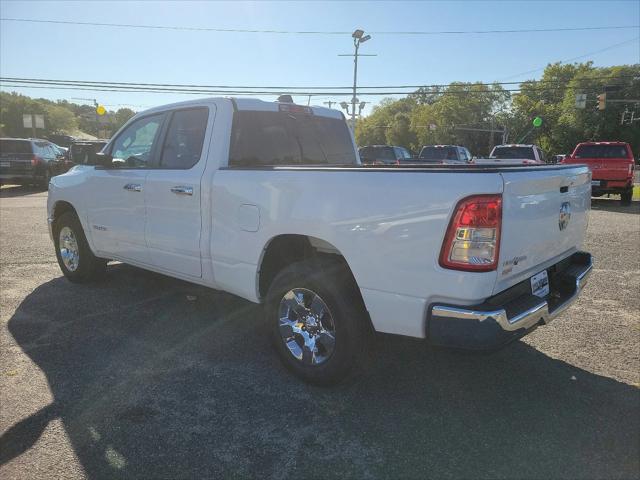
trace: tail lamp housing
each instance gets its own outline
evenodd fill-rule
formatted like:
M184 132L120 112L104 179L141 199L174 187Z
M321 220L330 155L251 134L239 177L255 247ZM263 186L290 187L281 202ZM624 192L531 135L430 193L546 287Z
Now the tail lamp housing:
M34 155L31 159L31 165L35 167L36 166L40 164L44 163L44 162L43 158L37 155Z
M444 268L465 271L483 272L496 270L498 262L502 221L502 195L476 195L462 199L457 205L448 227L442 247L439 260L440 266Z

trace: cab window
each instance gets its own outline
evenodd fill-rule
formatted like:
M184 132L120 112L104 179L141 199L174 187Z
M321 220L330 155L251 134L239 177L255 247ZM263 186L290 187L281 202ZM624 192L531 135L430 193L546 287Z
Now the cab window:
M349 130L344 120L315 115L311 112L296 113L264 111L238 111L234 113L229 160L229 165L233 167L248 167L282 165L352 165L357 163L356 157ZM360 154L366 158L366 154Z

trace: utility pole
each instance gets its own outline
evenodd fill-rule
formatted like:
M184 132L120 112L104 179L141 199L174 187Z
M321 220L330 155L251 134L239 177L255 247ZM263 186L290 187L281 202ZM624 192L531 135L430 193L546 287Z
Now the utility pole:
M99 115L97 112L97 108L99 104L98 105L97 99L93 98L71 98L74 100L81 100L93 102L94 108L95 123L96 133L96 137L98 138L100 137L99 132Z
M359 45L371 39L371 35L365 35L363 30L357 28L352 35L355 50L354 55L346 54L342 54L338 56L354 56L354 68L353 89L351 103L351 121L352 127L355 131L356 107L356 103L358 103L357 94L357 73L359 50ZM376 56L373 54L365 55L359 54L362 56ZM346 114L349 114L348 110Z
M495 119L493 115L491 115L490 120L490 129L491 131L489 137L489 152L493 151L494 143L494 133Z
M328 108L331 109L331 107L334 103L335 104L339 102L331 101L326 101L328 102L323 102L323 104L328 105Z

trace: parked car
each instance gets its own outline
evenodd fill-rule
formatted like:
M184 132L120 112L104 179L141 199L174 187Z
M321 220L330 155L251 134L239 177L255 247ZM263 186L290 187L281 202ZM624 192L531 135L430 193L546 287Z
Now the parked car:
M541 149L537 145L513 144L506 144L504 145L498 145L494 147L488 158L481 158L475 159L474 163L479 164L494 164L498 163L503 164L541 164L546 163L544 155Z
M419 161L424 162L444 164L467 164L471 162L473 158L469 150L464 147L455 145L428 145L423 146L418 157Z
M388 164L399 164L402 162L410 162L413 158L410 152L404 147L384 145L361 146L358 151L360 159L363 164L379 165Z
M47 140L61 147L67 148L77 139L74 137L69 135L59 134L52 134L47 137Z
M564 162L562 161L568 156L565 154L556 154L558 155L554 155L547 159L547 163L556 164Z
M592 172L592 196L598 197L607 194L621 194L621 204L629 205L632 200L633 191L634 165L633 153L629 144L622 142L584 142L577 145L572 154L566 158L563 163L568 164L586 164Z
M576 299L592 267L591 256L581 250L586 231L591 185L587 166L486 166L410 165L361 167L351 133L341 113L331 109L249 99L214 98L167 105L136 114L110 141L98 157L99 166L82 166L51 180L47 205L50 232L61 271L72 282L86 282L104 273L108 258L224 291L264 304L268 333L283 364L306 381L323 384L334 383L357 371L368 356L373 331L423 338L436 345L493 350L552 320ZM256 324L246 335L260 334Z
M66 164L68 158L69 150L68 148L62 147L54 143L51 143L54 149L59 160L63 162L63 164Z
M95 157L96 153L100 152L107 143L107 140L84 140L82 141L76 141L71 144L69 150L68 161L71 166L76 165L95 165Z
M57 146L46 140L36 139L0 138L0 183L30 184L46 188L51 177L65 171L64 161Z

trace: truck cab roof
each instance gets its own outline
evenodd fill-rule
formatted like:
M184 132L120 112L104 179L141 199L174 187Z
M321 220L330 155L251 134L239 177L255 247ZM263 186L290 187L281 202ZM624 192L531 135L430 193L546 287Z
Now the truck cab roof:
M537 146L533 144L500 144L502 145L498 145L494 148L507 147L524 147L533 148Z
M617 141L588 141L586 142L582 142L577 145L627 145L627 142Z
M306 106L293 103L273 101L273 102L254 98L222 97L208 97L199 99L184 101L155 107L138 113L138 115L180 108L200 106L202 105L211 104L222 101L229 101L233 103L235 109L239 110L258 111L271 111L275 112L283 110L283 106L288 105L300 110L308 110L311 114L341 119L344 118L343 114L338 110L328 108L320 106Z

